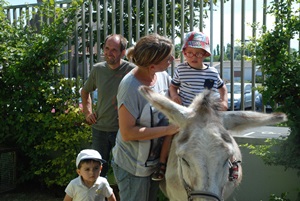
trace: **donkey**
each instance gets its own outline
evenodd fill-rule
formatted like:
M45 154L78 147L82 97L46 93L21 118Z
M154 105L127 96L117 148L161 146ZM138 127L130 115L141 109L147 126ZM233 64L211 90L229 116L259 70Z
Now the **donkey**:
M160 182L160 187L164 194L172 201L197 200L214 200L221 201L227 198L239 184L242 178L242 168L240 163L242 160L241 152L236 142L229 131L240 131L247 128L277 123L282 122L287 120L286 114L280 113L265 114L251 111L229 111L223 112L219 111L219 98L212 92L207 90L195 97L192 103L189 107L182 106L172 101L164 96L154 92L149 88L145 86L141 86L138 91L157 109L167 116L170 122L180 127L180 131L173 138L168 159L165 180Z

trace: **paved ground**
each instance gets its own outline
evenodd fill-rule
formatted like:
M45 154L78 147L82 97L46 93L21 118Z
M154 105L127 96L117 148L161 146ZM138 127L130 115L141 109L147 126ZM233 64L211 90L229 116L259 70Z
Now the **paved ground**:
M281 136L288 136L289 132L290 132L288 127L283 127L265 126L261 126L263 127L259 127L248 129L244 131L240 134L237 136L241 137L258 138L277 138Z

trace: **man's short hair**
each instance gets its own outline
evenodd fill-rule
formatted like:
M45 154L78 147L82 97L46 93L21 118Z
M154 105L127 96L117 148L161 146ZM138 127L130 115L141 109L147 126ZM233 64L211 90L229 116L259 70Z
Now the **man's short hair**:
M126 50L128 42L126 38L120 34L111 34L109 35L105 38L103 45L102 43L101 47L102 45L102 49L106 43L107 40L111 37L119 37L120 39L120 51Z

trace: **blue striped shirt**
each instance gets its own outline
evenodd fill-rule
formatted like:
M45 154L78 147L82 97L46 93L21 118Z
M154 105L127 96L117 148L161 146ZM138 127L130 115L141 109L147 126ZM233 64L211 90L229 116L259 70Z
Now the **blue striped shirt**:
M182 105L187 106L189 106L196 95L200 93L205 89L210 89L218 93L218 89L222 87L224 83L219 74L216 68L212 67L209 67L209 66L205 64L208 67L204 69L196 69L189 66L188 63L183 63L178 65L177 69L175 70L174 75L172 80L172 84L178 87L179 87L179 96L181 97L182 101Z

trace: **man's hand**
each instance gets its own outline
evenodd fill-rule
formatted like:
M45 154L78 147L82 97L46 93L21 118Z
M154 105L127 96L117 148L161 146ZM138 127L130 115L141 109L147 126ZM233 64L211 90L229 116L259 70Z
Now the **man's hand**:
M96 113L92 113L87 115L86 116L86 122L90 125L94 124L98 121L96 121L97 116Z

